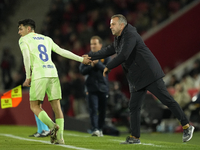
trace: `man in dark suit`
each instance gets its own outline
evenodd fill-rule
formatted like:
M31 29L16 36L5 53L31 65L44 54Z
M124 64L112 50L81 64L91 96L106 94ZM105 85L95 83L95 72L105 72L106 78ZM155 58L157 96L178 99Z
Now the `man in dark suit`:
M103 134L102 130L105 120L106 107L106 103L108 95L108 77L107 75L103 76L103 71L105 67L110 60L110 57L106 57L108 58L92 61L94 62L90 65L92 66L84 65L80 65L79 69L82 74L84 75L88 75L86 81L86 85L88 96L88 101L89 107L90 117L92 128L92 136L96 136L100 137L104 135ZM89 54L92 52L96 52L100 50L102 47L102 39L98 36L93 36L90 41L91 52Z
M95 53L90 53L89 55L93 61L94 60L104 58L105 58L116 53L116 57L109 62L104 69L103 75L105 76L112 69L116 67L121 64L122 66L129 84L129 88L131 94L129 106L130 112L130 123L131 135L127 137L126 141L120 144L140 144L140 111L142 102L145 97L147 90L153 94L165 105L171 110L173 114L180 122L183 127L184 131L182 139L183 139L183 142L189 141L193 135L194 127L190 125L188 120L182 110L178 104L170 95L167 90L164 82L162 78L164 74L159 63L155 57L149 49L145 44L140 36L137 32L136 28L127 23L126 18L122 15L118 14L111 17L110 26L112 33L115 37L114 42L110 45L106 47Z

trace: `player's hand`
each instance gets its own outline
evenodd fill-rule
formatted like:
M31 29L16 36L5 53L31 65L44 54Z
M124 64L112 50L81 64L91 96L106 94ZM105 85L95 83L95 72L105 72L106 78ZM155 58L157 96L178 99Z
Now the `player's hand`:
M83 59L84 58L82 63L86 65L89 65L93 62L90 60L91 56L90 58L88 55L84 57L83 55Z
M103 72L103 76L106 77L106 75L111 71L106 67L105 67Z
M31 79L31 78L27 79L26 79L23 84L23 87L30 87Z

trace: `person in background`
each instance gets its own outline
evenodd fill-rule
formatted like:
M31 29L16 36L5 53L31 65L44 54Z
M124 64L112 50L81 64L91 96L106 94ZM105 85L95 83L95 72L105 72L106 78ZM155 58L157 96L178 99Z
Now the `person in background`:
M68 74L69 74L70 78L70 88L71 94L73 97L73 101L72 105L73 107L74 117L78 119L84 118L88 114L87 111L87 106L85 98L85 93L84 89L85 89L84 80L83 76L78 72L78 69L76 73L76 70L70 70Z
M106 104L108 96L108 89L109 91L108 82L108 76L103 77L103 71L106 65L107 65L111 58L107 57L108 58L96 60L89 66L82 64L80 64L79 70L83 75L87 75L86 83L85 83L88 95L88 97L87 95L89 107L91 126L92 124L92 136L97 136L102 138L103 134L102 130L104 125L106 112ZM98 36L93 36L90 40L90 44L91 52L95 52L99 51L102 47L102 39Z
M12 75L12 68L15 68L15 59L13 55L11 53L10 47L4 47L3 50L2 59L0 60L2 60L0 65L2 73L2 82L4 86L3 88L6 90L6 89L10 89L12 87L13 83L13 79L11 73Z
M168 88L174 88L174 87L178 82L179 84L179 81L174 73L173 75L171 75L169 82L166 86Z
M125 125L129 130L130 128L129 118L129 114L128 105L129 101L125 94L121 91L121 87L119 82L117 81L112 81L114 82L110 82L109 98L108 99L107 106L108 110L107 113L107 117L110 118L114 119L116 122L116 124L121 124Z
M181 85L183 84L177 83L175 86L175 92L173 96L173 97L178 104L179 104L182 109L191 101L191 98L187 91L188 90L185 90L183 86Z

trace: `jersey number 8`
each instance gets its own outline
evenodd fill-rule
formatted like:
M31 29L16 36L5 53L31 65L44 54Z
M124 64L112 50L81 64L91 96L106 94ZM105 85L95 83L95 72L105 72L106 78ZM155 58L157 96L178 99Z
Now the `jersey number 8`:
M49 58L48 57L47 52L46 54L47 50L46 47L44 45L40 44L39 46L38 44L38 49L40 53L39 56L41 60L45 62L48 61Z

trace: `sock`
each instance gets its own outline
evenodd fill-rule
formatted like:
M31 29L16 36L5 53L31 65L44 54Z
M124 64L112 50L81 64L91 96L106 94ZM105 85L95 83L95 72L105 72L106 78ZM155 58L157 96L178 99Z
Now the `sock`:
M38 119L40 123L41 129L42 130L49 131L49 129L47 125L42 122L42 121Z
M181 128L186 129L189 127L189 124L187 124Z
M55 123L54 123L45 111L41 111L38 116L39 119L51 129L52 129Z
M64 123L64 118L58 118L60 119L56 119L56 124L58 124L60 128L59 129L57 133L57 138L58 140L63 139Z
M139 139L140 138L136 138L135 136L130 135L131 138Z
M38 133L42 133L42 128L40 122L41 122L37 116L35 114L35 118L37 126L37 131Z

